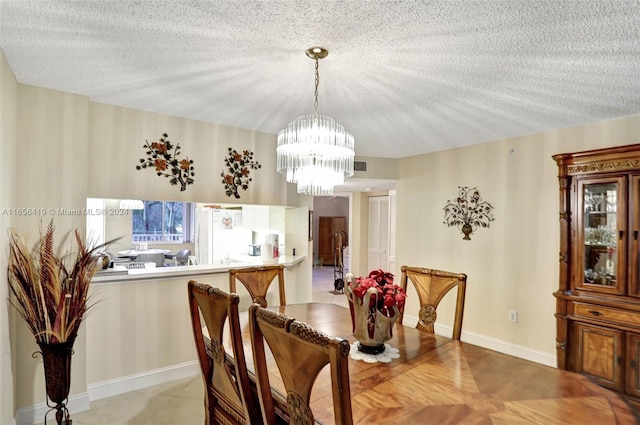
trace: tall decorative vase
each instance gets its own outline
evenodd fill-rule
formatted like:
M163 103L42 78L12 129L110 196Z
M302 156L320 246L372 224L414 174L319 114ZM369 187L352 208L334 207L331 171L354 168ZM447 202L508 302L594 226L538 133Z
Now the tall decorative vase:
M377 288L369 288L361 300L355 296L349 283L345 289L345 293L349 301L354 336L358 341L358 350L370 354L377 354L382 353L385 349L384 343L392 337L392 328L399 315L398 308L393 306L394 313L392 317L387 317L374 307L370 307L373 296L374 306L377 301Z
M47 397L48 397L47 404L50 409L45 416L45 425L47 414L53 410L56 411L55 416L58 425L71 425L72 423L69 417L69 412L66 406L70 389L71 357L73 353L73 347L74 339L66 342L60 343L39 344L43 360ZM49 400L55 404L50 405Z

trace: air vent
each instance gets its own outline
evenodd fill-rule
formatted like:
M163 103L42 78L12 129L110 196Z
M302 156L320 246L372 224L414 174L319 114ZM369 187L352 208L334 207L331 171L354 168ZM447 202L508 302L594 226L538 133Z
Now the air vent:
M367 163L363 161L354 161L354 171L359 171L366 172L367 170Z

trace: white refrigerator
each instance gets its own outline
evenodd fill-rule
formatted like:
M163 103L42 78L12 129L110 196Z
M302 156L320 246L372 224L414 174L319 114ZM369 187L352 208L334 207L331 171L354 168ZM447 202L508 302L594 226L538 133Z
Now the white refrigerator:
M242 227L242 212L238 210L207 208L197 208L195 214L196 231L195 236L195 254L197 258L198 264L219 264L232 257L247 254L252 234L251 230Z

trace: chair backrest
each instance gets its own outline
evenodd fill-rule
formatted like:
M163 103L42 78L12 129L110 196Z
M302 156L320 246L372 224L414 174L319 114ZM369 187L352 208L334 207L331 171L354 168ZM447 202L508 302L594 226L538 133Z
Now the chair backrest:
M149 262L155 263L157 267L163 267L165 258L164 255L161 251L160 253L142 253L138 254L136 258L136 262L144 263Z
M259 403L255 395L251 390L243 346L238 313L239 298L237 294L229 294L217 288L191 280L188 284L189 302L194 339L205 387L205 424L223 423L228 424L261 423ZM223 336L226 322L228 322L228 328L232 349L232 356L225 353ZM204 332L201 318L205 320L207 336Z
M191 254L191 250L187 249L182 249L177 252L177 253L175 257L176 261L180 264L186 265L188 261L188 259Z
M266 295L271 283L278 277L279 295L279 299L280 305L286 305L286 301L284 281L284 265L275 265L271 266L263 266L239 269L233 269L229 270L229 284L230 292L236 293L236 279L240 281L245 287L249 293L253 301L259 304L263 307L267 307Z
M419 319L416 328L427 332L434 333L434 326L437 316L436 310L443 297L452 289L457 287L457 295L453 331L452 339L456 340L460 340L465 298L467 275L463 274L425 268L402 266L401 269L402 272L400 285L406 292L408 279L412 282L417 292L420 304ZM404 308L400 315L400 319L398 323L402 324L404 313Z
M191 250L189 249L180 249L174 253L164 254L165 259L172 260L177 263L182 264L187 264L189 256L191 255Z
M273 356L285 388L289 422L293 424L311 424L315 421L309 405L311 392L320 371L329 363L330 367L334 412L336 424L353 424L352 416L348 366L350 343L346 340L329 336L303 322L295 320L275 311L263 308L254 303L249 310L250 329L253 352L256 380L263 418L266 425L273 425L277 421L265 352L265 340Z

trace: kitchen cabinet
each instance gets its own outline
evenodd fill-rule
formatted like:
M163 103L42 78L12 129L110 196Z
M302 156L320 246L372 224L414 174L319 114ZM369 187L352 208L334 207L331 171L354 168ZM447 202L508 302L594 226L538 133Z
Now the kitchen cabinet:
M242 226L250 229L259 230L275 230L284 233L285 229L285 208L274 206L252 205L242 205Z
M558 367L587 375L603 386L622 393L637 404L640 399L639 363L640 359L640 271L638 242L640 229L640 145L618 147L557 155L552 156L558 166L559 190L560 248L559 287L555 293L557 329L556 342Z

